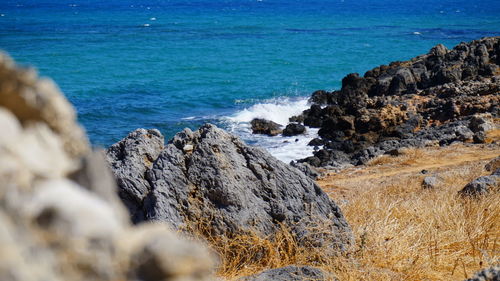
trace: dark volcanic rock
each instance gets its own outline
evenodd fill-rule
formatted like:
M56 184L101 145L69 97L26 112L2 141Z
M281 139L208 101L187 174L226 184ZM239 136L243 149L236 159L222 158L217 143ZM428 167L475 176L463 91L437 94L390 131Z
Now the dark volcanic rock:
M129 181L133 182L139 176L139 182L143 184L142 171L147 170L145 178L151 191L143 201L134 201L137 205L131 210L143 210L147 220L158 220L167 222L176 229L183 229L205 224L205 230L213 235L231 235L253 231L266 236L274 234L283 225L289 228L300 243L311 243L318 246L326 245L338 250L346 247L352 239L350 228L337 205L312 180L297 169L278 160L263 150L248 146L239 139L208 123L193 133L189 128L177 134L161 152L150 168L142 167L141 172L132 175ZM128 171L129 167L112 166L120 168L116 173L122 175L121 170ZM322 231L310 232L313 227L322 229ZM132 189L131 193L135 192L135 185L126 185ZM131 152L122 152L130 156ZM135 160L129 164L136 165Z
M281 133L282 132L281 125L269 120L256 118L251 121L251 123L252 133L257 134L265 134L271 136L275 136Z
M323 149L316 152L314 157L302 160L314 165L338 165L346 161L352 164L361 164L387 150L401 147L426 145L427 140L436 140L442 145L447 145L455 141L484 143L488 141L485 132L496 128L493 118L498 118L500 101L500 37L492 37L461 44L450 50L441 45L432 48L429 53L403 62L396 62L371 69L362 77L355 73L347 75L342 81L342 89L333 92L321 91L314 92L310 100L312 104L297 120L303 119L304 125L319 128L319 135L323 141Z
M301 281L305 280L316 281L322 281L327 279L324 273L319 269L308 266L285 266L287 267L278 268L264 271L255 275L250 276L239 279L241 281L266 281L270 280L281 281Z
M283 135L286 136L293 136L303 134L307 131L306 130L305 126L297 123L291 123L287 125L283 131Z
M108 148L106 153L108 162L110 165L117 181L119 188L119 195L122 200L130 212L133 222L137 223L144 219L143 209L139 207L150 190L150 185L145 178L145 173L151 166L163 149L164 139L163 135L156 129L149 130L141 129L137 129L129 134L126 138Z

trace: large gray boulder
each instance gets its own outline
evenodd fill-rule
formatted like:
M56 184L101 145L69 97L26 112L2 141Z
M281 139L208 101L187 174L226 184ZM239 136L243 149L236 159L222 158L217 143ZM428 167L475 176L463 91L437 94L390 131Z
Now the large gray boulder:
M266 237L274 234L284 226L292 232L300 243L314 246L327 245L337 249L345 249L352 239L351 230L338 206L325 194L315 182L297 169L278 160L262 149L248 146L238 138L208 123L193 133L189 128L177 134L165 147L146 174L145 178L150 185L150 191L136 208L144 210L145 220L166 221L177 230L201 226L212 235L231 235L245 233L255 233Z
M330 280L334 278L327 278L324 273L324 272L319 269L313 267L307 266L287 266L285 267L267 270L257 274L239 279L241 281L300 281L307 280L316 281Z

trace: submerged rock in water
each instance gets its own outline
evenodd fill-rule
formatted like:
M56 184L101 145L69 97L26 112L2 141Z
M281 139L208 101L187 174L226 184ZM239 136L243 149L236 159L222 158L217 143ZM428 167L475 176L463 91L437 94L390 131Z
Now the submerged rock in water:
M303 134L307 131L306 130L305 126L302 125L297 123L291 123L287 125L283 131L283 136L293 136Z
M211 280L215 262L206 249L198 243L179 238L164 225L144 224L137 228L130 224L128 213L116 195L117 188L114 179L101 152L92 152L83 130L76 121L74 109L50 80L38 80L33 71L18 69L6 55L0 53L0 161L0 255L0 280L12 281L31 280Z
M271 136L275 136L281 133L282 132L281 125L272 121L264 119L260 119L256 118L251 121L251 125L252 133L257 134L265 134Z
M150 191L137 209L143 208L146 220L165 221L177 229L202 226L207 234L228 236L245 233L253 233L263 236L272 235L280 231L282 226L289 228L300 243L319 246L326 245L341 249L345 249L352 239L351 231L340 209L314 182L297 169L278 160L262 149L248 146L238 138L210 124L206 124L193 133L189 128L179 133L167 144L146 174L146 179L150 186ZM194 148L188 152L182 149L188 144Z

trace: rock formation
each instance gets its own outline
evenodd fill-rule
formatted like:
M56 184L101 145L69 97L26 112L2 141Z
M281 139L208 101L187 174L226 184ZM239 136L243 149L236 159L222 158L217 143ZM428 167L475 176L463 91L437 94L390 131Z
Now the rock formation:
M293 136L303 134L306 132L306 127L301 124L295 123L291 123L287 125L283 131L283 135L286 136Z
M144 151L141 147L145 142L134 141L144 130L140 129L109 149L108 157L119 180L120 189L131 189L130 194L139 191L134 187L149 183L148 192L135 197L146 199L133 201L138 204L129 208L133 214L142 209L142 214L137 216L150 220L167 222L176 229L183 229L202 226L207 234L231 236L235 234L250 233L265 236L273 235L284 226L290 229L300 243L310 245L322 245L343 249L351 242L351 231L339 208L313 181L297 169L276 159L262 149L248 146L239 139L212 125L207 124L194 132L188 129L177 134L162 150L151 166L141 168L139 175L122 172L131 170L130 165L135 165L136 161L116 161L116 147L125 147L125 143L131 144L130 151L118 155L130 155L138 151ZM139 178L141 184L128 184ZM132 158L140 160L144 158L139 155Z
M250 276L239 279L241 281L266 281L270 280L277 281L298 281L307 280L314 281L337 280L333 278L329 278L319 269L307 266L287 266L285 267L267 270L255 275Z
M303 125L320 128L319 134L323 142L323 149L317 151L315 155L303 160L314 166L340 166L345 163L362 164L371 158L396 148L410 146L422 146L437 142L442 146L454 141L487 142L485 132L496 127L494 119L499 117L500 89L500 37L493 37L460 44L451 50L441 45L432 48L429 53L404 62L396 62L371 69L362 77L355 73L347 75L342 81L342 89L333 92L317 91L311 97L311 107L300 116L292 117L291 121L303 121Z
M38 78L33 70L17 68L8 56L0 54L0 184L0 281L68 280L211 280L214 261L208 251L196 242L177 237L163 224L144 224L137 228L130 224L128 213L117 196L114 178L108 169L102 152L91 152L84 131L76 122L74 109L50 80Z
M265 134L271 136L275 136L281 133L282 133L281 125L269 120L256 118L251 121L251 125L252 133L257 134Z
M459 192L460 195L467 196L474 196L485 195L492 192L500 192L500 176L499 157L496 158L492 160L485 166L485 170L489 171L493 171L491 175L483 176L477 178L472 181L466 185Z

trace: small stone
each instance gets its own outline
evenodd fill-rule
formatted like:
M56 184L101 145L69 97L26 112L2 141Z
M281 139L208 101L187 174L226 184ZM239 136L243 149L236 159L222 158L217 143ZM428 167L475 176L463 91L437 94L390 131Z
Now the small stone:
M190 152L194 149L193 145L189 144L188 144L184 146L183 149L184 152Z
M493 159L488 163L485 166L486 171L492 172L500 168L500 156L497 156L497 157Z
M426 189L431 189L435 188L440 184L440 180L437 177L433 176L428 176L426 177L425 177L422 183L422 187Z
M484 195L489 193L493 191L497 191L499 187L500 181L500 176L494 175L488 176L483 176L476 179L469 183L461 190L458 192L462 195L473 196Z

